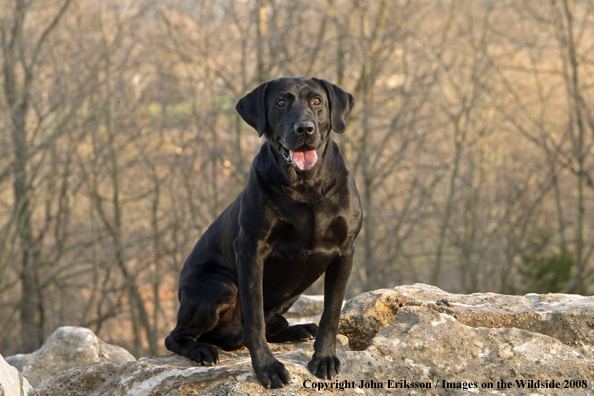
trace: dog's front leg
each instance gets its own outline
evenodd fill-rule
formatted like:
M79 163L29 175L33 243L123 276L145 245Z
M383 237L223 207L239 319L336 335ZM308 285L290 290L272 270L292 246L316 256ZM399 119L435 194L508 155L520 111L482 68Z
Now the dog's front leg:
M338 259L334 260L326 270L324 292L324 311L320 321L319 330L314 346L315 351L311 361L308 365L309 370L315 375L320 378L327 379L331 379L339 372L340 362L336 354L336 338L342 304L345 294L347 282L353 265L354 246L351 242L347 248L343 250L343 254Z
M262 286L263 282L263 256L259 249L257 240L249 240L249 236L242 229L234 243L237 265L239 290L243 322L243 344L249 349L253 367L258 378L266 388L279 388L289 383L289 374L285 366L274 357L266 341Z

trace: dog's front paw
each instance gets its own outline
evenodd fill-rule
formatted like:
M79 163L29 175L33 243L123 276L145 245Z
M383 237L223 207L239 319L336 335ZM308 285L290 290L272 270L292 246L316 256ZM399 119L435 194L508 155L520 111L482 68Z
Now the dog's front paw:
M312 361L308 365L309 370L318 377L322 379L331 379L338 374L339 369L340 365L340 361L336 355L329 355L318 357L314 354Z
M260 364L253 362L254 369L258 378L267 389L271 388L280 388L289 383L290 378L288 370L285 368L284 364L273 357Z

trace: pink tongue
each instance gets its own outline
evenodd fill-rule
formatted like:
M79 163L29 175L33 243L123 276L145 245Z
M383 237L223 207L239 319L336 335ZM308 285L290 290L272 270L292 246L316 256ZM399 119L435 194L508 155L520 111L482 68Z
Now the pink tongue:
M312 150L300 151L296 151L290 150L290 154L291 160L300 170L306 170L312 167L316 162L318 158L316 151L313 148Z

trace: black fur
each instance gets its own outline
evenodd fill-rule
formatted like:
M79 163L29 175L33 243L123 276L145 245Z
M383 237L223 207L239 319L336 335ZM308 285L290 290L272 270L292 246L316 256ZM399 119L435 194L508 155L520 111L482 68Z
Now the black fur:
M234 350L244 345L249 349L256 374L264 386L276 388L288 383L289 374L284 365L274 358L266 342L291 341L316 337L314 354L308 368L318 377L329 379L337 375L340 363L334 351L341 307L353 261L354 241L361 227L362 215L360 200L354 179L330 134L331 130L341 134L346 130L345 121L355 104L352 96L330 82L313 78L283 78L264 83L241 99L235 108L246 122L267 138L253 162L246 187L203 234L186 261L180 275L179 286L180 307L175 328L164 342L168 349L191 358L200 364L209 365L219 361L216 345L225 350ZM318 328L315 324L290 326L283 315L303 292L325 272L324 311ZM301 147L316 150L318 161L307 170L301 170L286 156Z

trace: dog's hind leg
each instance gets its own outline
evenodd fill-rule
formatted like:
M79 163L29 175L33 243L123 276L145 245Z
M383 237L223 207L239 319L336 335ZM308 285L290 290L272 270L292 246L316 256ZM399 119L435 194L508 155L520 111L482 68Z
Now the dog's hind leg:
M218 352L213 343L219 344L226 350L237 348L241 345L241 325L237 326L237 315L239 311L237 295L237 287L234 283L209 274L209 277L193 277L194 283L180 287L180 307L177 318L177 325L165 340L165 346L171 351L187 357L202 365L211 365L218 362Z
M195 341L195 338L191 336L191 331L185 331L185 329L180 329L176 327L165 340L166 347L171 351L187 357L202 365L209 366L218 363L219 358L217 349L214 345L204 342Z

